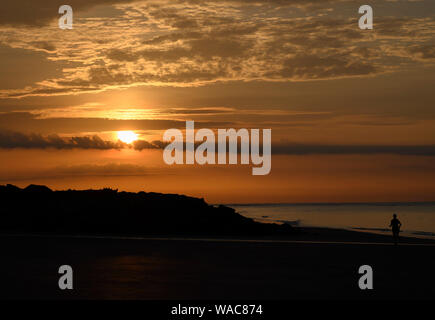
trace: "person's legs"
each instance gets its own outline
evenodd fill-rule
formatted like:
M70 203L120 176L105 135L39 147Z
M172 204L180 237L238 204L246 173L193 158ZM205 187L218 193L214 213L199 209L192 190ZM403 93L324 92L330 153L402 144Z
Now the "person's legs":
M393 236L394 244L397 245L398 243L399 233L397 231L393 231Z

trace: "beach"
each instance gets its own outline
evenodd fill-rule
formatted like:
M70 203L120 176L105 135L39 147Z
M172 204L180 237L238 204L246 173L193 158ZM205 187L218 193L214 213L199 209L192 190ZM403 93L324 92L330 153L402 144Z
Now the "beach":
M260 222L267 223L287 223L294 226L307 227L318 227L355 230L364 230L368 232L387 235L392 234L389 225L393 214L397 214L399 219L403 225L401 229L402 234L411 237L420 237L429 238L435 240L435 203L431 202L423 202L417 203L407 202L396 202L394 203L310 203L288 204L263 204L229 205L242 215Z
M0 239L2 256L1 275L1 299L128 299L163 300L256 299L404 299L435 299L435 260L433 254L435 242L427 239L403 238L399 247L392 246L390 237L362 232L321 228L301 228L295 236L283 238L202 238L194 239L159 237L148 238L132 237L82 236L2 235ZM70 265L74 271L74 289L62 291L58 287L58 268L62 265ZM358 286L358 268L363 265L369 265L373 268L374 290L360 290Z

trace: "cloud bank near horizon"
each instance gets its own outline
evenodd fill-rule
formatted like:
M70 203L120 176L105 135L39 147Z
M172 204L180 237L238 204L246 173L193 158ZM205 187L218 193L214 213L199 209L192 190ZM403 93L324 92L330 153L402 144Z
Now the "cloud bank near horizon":
M68 150L72 149L97 150L110 150L133 149L137 151L147 150L151 149L156 150L163 150L169 143L160 140L148 141L139 139L130 144L119 141L104 140L97 135L85 136L61 137L55 134L46 136L34 133L28 134L16 132L0 130L0 149L47 149ZM277 142L272 144L272 154L279 155L352 155L356 154L363 155L388 154L396 155L423 156L435 156L435 145L339 145L317 144L310 144L287 142ZM202 143L197 141L196 146Z

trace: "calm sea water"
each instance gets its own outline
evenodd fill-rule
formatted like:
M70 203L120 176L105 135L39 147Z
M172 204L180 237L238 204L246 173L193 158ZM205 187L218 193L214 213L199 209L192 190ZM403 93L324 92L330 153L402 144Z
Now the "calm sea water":
M263 222L275 222L288 223L292 225L351 229L379 233L390 233L389 226L393 213L397 214L399 219L402 223L403 236L409 235L423 237L435 238L435 203L376 203L374 204L280 204L258 205L229 205L241 214L247 217Z

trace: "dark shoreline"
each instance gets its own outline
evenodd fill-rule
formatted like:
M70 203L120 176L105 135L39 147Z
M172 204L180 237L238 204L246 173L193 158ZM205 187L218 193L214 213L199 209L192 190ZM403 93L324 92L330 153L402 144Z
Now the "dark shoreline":
M362 242L367 243L392 244L392 237L388 235L374 233L366 231L356 231L345 229L317 227L293 227L294 232L290 235L262 236L250 236L244 235L238 236L216 235L178 234L87 234L60 234L38 233L0 233L0 237L13 238L40 238L53 239L57 238L74 239L89 239L136 240L187 240L216 241L220 240L231 241L257 241L274 242L272 241L283 242L295 242L299 241L304 242L308 241L317 242L331 242L354 243ZM427 238L413 237L400 237L400 243L405 244L435 244L435 240Z

